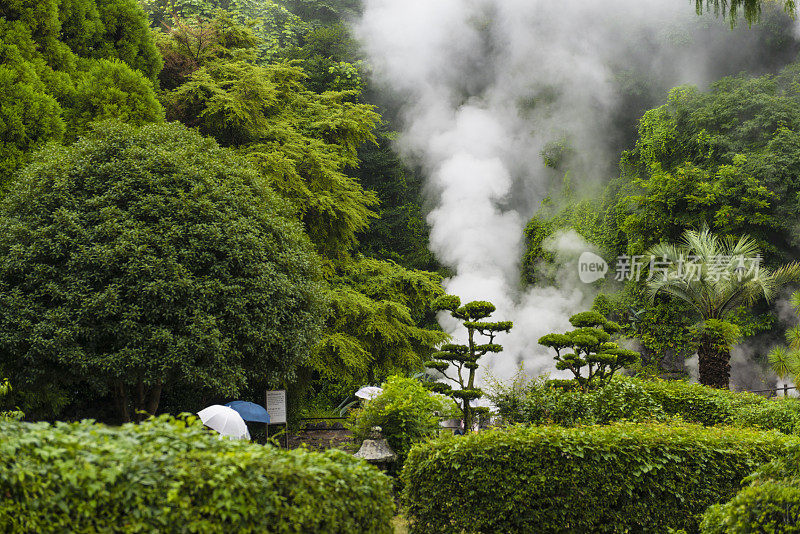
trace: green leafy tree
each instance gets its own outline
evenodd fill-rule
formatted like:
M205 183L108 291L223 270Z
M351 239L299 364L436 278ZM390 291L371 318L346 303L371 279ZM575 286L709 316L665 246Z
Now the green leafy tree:
M269 185L291 203L325 261L327 315L325 333L311 354L311 369L306 378L324 390L337 390L366 382L375 383L394 373L419 372L431 351L430 346L442 342L447 336L433 324L430 302L443 293L439 275L407 269L393 262L394 256L380 254L387 262L359 255L358 239L376 216L377 196L362 185L380 183L381 174L367 182L363 177L378 168L382 174L399 161L369 162L360 170L361 156L370 152L380 118L373 107L359 103L360 87L330 91L326 81L313 90L306 85L315 78L298 65L263 55L261 47L249 37L259 37L256 25L251 33L230 14L174 26L158 40L168 66L176 65L175 85L162 96L169 117L196 128L253 161Z
M418 325L431 321L426 316L430 311L430 303L443 294L440 277L432 273L405 269L392 262L362 257L340 267L338 276L331 280L330 289L326 292L330 308L327 333L315 348L312 359L314 365L326 378L354 385L367 383L376 384L391 374L422 370L424 361L433 353L431 347L443 342L449 337L441 330Z
M548 334L539 339L539 344L554 349L557 370L569 370L574 376L573 380L559 381L550 381L555 385L573 387L586 391L607 385L618 370L633 365L641 358L638 352L622 348L616 343L611 341L613 335L620 331L620 325L607 319L597 311L588 311L572 315L569 322L577 329L561 334Z
M109 0L100 2L93 0L46 1L19 0L0 4L0 189L25 164L32 153L49 141L72 141L85 132L91 120L116 118L136 124L161 120L163 112L155 97L154 82L162 64L142 10L134 0Z
M510 321L493 322L485 321L496 309L494 305L485 301L473 301L462 305L459 296L444 295L433 302L433 306L435 310L447 311L467 329L468 344L446 344L441 346L438 352L433 353L431 361L425 363L426 367L437 370L447 379L459 386L457 390L448 384L441 382L435 382L430 385L433 390L451 397L456 401L462 414L466 432L471 432L476 413L480 413L482 409L472 406L471 402L475 401L483 396L483 391L475 384L476 372L479 366L478 360L486 354L502 352L502 346L493 342L499 332L509 332L513 325ZM487 337L489 342L479 344L479 339L476 335ZM451 367L456 371L454 376L447 374Z
M355 179L344 172L346 167L358 166L357 149L364 142L374 139L372 130L380 118L369 106L345 102L343 93L313 93L304 88L302 70L287 64L260 66L244 61L219 61L195 71L186 83L166 95L167 117L197 128L203 133L212 136L225 146L238 147L260 168L277 192L292 202L321 253L330 258L340 257L356 243L356 233L363 231L374 214L371 208L378 202L373 192L365 191Z
M132 409L155 413L163 390L188 389L199 395L234 396L248 386L263 388L293 379L319 337L322 315L319 261L310 242L284 202L266 186L246 160L180 125L154 125L139 129L115 123L103 123L71 147L50 147L42 151L13 185L0 209L3 232L0 236L0 367L15 383L39 397L54 389L68 393L77 389L113 397L121 417L128 420Z
M707 227L699 231L686 231L678 245L663 243L651 248L647 254L667 264L662 273L653 275L647 286L652 299L661 294L668 295L690 304L699 320L697 331L697 344L700 380L702 384L725 389L729 388L730 348L740 335L738 327L730 322L734 313L740 306L751 306L760 299L771 300L782 286L800 279L800 263L791 263L773 271L759 265L760 251L756 242L749 235L737 239L716 237Z
M762 12L762 6L768 2L777 4L783 7L786 12L793 16L796 12L796 1L790 0L695 0L696 9L698 14L712 10L718 17L719 15L730 17L731 25L735 25L739 15L742 14L748 23L752 24L760 20Z

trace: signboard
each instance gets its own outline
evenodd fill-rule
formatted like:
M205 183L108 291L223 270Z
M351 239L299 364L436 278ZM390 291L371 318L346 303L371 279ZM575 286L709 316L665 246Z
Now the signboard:
M286 391L283 390L266 391L266 409L270 417L270 424L287 424L286 411Z

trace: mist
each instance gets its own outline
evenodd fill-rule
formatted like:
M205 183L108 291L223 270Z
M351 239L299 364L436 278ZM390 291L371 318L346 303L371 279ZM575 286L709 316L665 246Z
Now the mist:
M593 248L574 232L557 236L547 243L562 265L552 287L520 287L520 272L524 226L563 174L546 167L541 154L551 142L567 142L574 156L571 179L578 194L590 196L616 175L620 152L636 139L636 121L644 110L665 102L669 88L688 83L703 87L726 74L769 72L794 59L797 49L788 17L769 13L770 26L731 30L729 22L695 14L694 2L669 0L365 0L363 16L356 26L373 70L374 82L398 102L402 131L396 145L408 163L421 168L425 176L431 249L441 263L456 273L444 283L447 291L463 300L490 300L498 307L494 320L513 320L514 330L498 339L506 351L485 363L496 378L510 378L521 365L531 375L548 372L555 376L552 354L536 343L543 334L570 329L569 316L592 306L594 287L579 282L575 258ZM457 324L441 316L442 327L458 337Z

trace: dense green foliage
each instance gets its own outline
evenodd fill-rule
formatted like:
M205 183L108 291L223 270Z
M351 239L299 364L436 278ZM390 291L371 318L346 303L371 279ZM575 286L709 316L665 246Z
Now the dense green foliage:
M90 121L117 118L137 125L160 120L164 114L155 96L154 87L162 62L148 27L145 15L135 0L74 0L70 2L26 0L18 0L0 5L0 187L4 187L10 178L30 157L32 151L48 141L72 141L85 132Z
M796 258L800 249L794 222L798 215L797 196L800 192L796 177L800 143L795 139L800 131L800 94L797 89L798 65L794 63L776 75L727 77L713 84L707 92L691 86L673 88L665 104L646 112L641 118L634 147L622 154L620 178L611 181L604 191L587 200L571 189L568 171L563 190L552 194L526 228L525 279L529 284L548 280L554 259L544 246L554 233L571 228L601 250L614 269L614 257L645 255L641 279L637 283L633 272L621 280L607 280L602 285L602 313L610 315L643 344L643 360L655 363L671 354L679 358L693 354L696 340L688 330L698 320L688 315L692 307L663 296L651 302L644 289L649 261L648 249L660 243L677 243L686 230L700 231L705 225L722 240L751 235L763 257L763 267L776 268ZM771 319L762 303L749 313L736 310L735 322L744 338L769 328Z
M492 303L484 301L471 301L462 306L459 296L445 295L433 302L433 309L447 311L454 318L460 321L467 330L467 344L445 344L431 355L431 360L425 363L426 367L433 370L459 387L455 390L451 385L444 382L433 382L428 384L432 390L450 397L457 403L463 417L464 432L472 432L475 415L487 410L483 408L474 407L473 403L482 397L483 393L476 383L476 372L479 366L478 361L483 356L502 352L503 347L493 341L500 332L509 332L514 324L510 321L491 322L487 320L496 309ZM489 338L483 340L475 335Z
M0 311L0 366L33 402L78 387L103 395L113 391L121 415L127 419L129 398L136 409L155 413L162 389L185 388L217 395L237 395L247 384L267 387L292 378L317 340L323 310L320 298L319 263L310 243L284 203L260 181L258 174L241 157L178 125L153 125L140 130L113 123L104 124L69 148L49 147L15 184L0 209Z
M490 395L505 423L552 424L569 427L584 424L605 424L620 420L641 421L670 417L706 426L728 425L766 430L777 430L785 434L800 434L800 401L794 398L771 399L748 393L736 393L681 381L647 380L619 377L601 389L587 393L561 389L542 379L521 380L509 385L498 384Z
M21 420L25 414L18 410L0 410L0 421L12 421ZM2 399L12 391L12 387L7 379L4 379L0 384L0 407L3 407Z
M725 389L729 387L730 349L741 337L740 329L731 320L739 308L753 305L761 299L770 302L786 284L800 280L800 264L794 262L773 271L760 265L761 252L752 237L744 235L738 238L719 239L705 227L698 232L686 230L679 245L662 243L648 250L647 255L664 265L661 272L653 272L657 267L651 267L651 277L647 282L648 292L653 300L662 293L689 304L700 321L697 327L697 351L699 358L699 376L702 384Z
M400 468L413 445L429 437L436 436L441 429L440 421L458 412L452 401L446 397L431 393L418 379L392 375L382 386L383 390L380 395L364 403L362 407L350 413L348 427L353 431L355 442L359 443L368 437L372 428L377 426L381 428L381 433L398 456L396 468Z
M285 451L271 447L218 439L195 419L183 420L162 416L139 425L129 424L114 428L86 422L70 424L22 423L0 423L3 439L0 445L0 490L4 497L0 502L0 523L13 532L67 531L72 532L262 532L289 533L300 532L333 533L392 533L390 523L394 510L389 479L374 468L340 451L317 453L303 450Z
M392 261L382 261L358 254L358 234L366 230L378 204L378 196L363 187L358 178L375 169L375 183L388 171L386 145L376 154L372 147L380 118L372 106L359 102L361 85L323 82L317 75L323 65L314 60L326 46L347 38L341 30L323 39L327 27L318 27L303 45L311 48L319 37L317 52L301 51L292 39L282 45L282 53L263 51L263 26L247 27L239 24L243 2L210 20L199 19L176 22L157 39L168 66L162 72L162 85L170 90L161 95L169 118L178 120L236 150L252 162L273 189L290 202L323 259L326 285L322 292L328 308L324 334L311 353L309 378L351 387L381 381L394 372L420 371L433 346L445 340L447 336L432 325L431 301L443 293L439 275L406 268ZM363 153L371 157L368 168L355 173ZM385 253L384 257L402 259L400 255Z
M507 532L617 532L642 531L665 532L670 528L697 532L701 515L709 505L726 501L741 488L741 480L761 464L784 454L788 445L797 441L779 434L737 429L711 429L692 425L626 424L567 429L553 426L518 427L508 431L489 431L458 438L441 439L418 446L410 452L402 474L405 485L403 501L416 533Z
M774 532L789 533L800 532L800 479L798 469L800 462L800 449L795 445L786 453L760 468L744 481L749 484L727 503L710 507L703 520L702 529L703 534L748 534L760 532Z
M610 341L612 335L620 332L620 325L608 320L595 310L574 314L569 321L576 329L562 334L548 334L539 339L539 344L556 350L556 370L569 370L573 375L573 379L566 381L557 381L560 385L587 390L604 386L610 382L615 372L636 363L639 359L639 354L634 351L622 348L616 343Z

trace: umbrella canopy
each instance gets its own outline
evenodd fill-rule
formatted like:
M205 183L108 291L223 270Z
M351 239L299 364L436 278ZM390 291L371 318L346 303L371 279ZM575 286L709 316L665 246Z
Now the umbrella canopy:
M245 439L249 440L250 436L246 424L238 412L226 406L216 405L212 405L198 412L198 414L203 424L216 431L222 436L226 436L235 439Z
M355 394L356 397L368 400L370 400L378 396L383 392L382 388L373 386L366 386L358 390Z
M266 423L270 423L270 416L263 406L251 402L243 401L233 401L226 404L225 406L229 407L236 411L246 421Z

